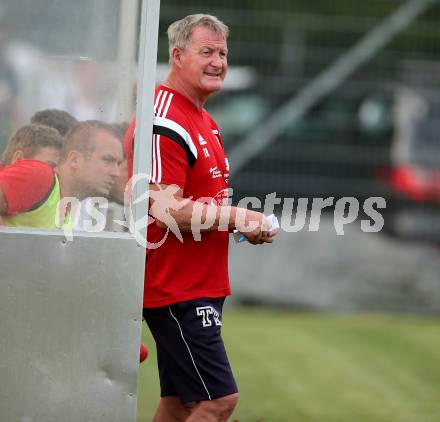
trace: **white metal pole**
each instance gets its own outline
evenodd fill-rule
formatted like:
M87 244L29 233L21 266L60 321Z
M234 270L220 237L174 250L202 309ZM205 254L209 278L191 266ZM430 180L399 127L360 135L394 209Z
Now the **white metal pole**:
M137 43L136 38L138 34L138 28L137 24L139 4L139 0L121 0L120 6L119 29L118 50L117 55L118 77L117 104L117 121L127 120L132 117L133 108L134 84L136 52Z
M141 25L138 67L138 79L136 120L137 120L135 137L134 152L133 174L144 174L146 177L141 178L133 187L133 197L132 210L134 222L140 223L136 230L139 235L145 240L146 236L148 198L148 188L149 190L148 176L151 172L151 167L153 119L154 92L156 75L157 53L159 22L160 4L160 0L143 0L141 11Z

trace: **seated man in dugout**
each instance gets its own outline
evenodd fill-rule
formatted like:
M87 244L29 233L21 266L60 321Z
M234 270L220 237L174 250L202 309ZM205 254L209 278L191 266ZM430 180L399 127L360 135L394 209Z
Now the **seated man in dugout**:
M124 159L122 156L122 160L118 162L119 169L117 177L112 179L112 190L103 190L96 184L94 192L89 190L90 194L85 197L74 196L82 202L75 204L70 204L71 208L77 210L78 212L71 213L72 227L75 231L87 230L91 220L93 221L93 230L100 231L104 230L111 231L119 231L123 228L119 225L113 224L114 219L123 219L123 211L119 210L119 214L114 215L113 211L115 205L112 193L116 186L126 182L126 176L123 175ZM112 123L108 125L111 129L114 136L119 140L121 153L123 149L122 140L126 129L129 123ZM96 178L94 180L98 182L100 180Z
M16 164L7 167L0 171L0 216L3 220L4 225L13 226L47 228L58 228L62 222L59 213L59 204L61 199L65 197L75 198L81 200L90 196L108 196L119 173L119 165L122 160L122 147L111 126L105 123L97 121L86 121L76 125L67 134L62 147L60 163L56 170L40 161L39 170L29 171L29 166L15 168ZM26 204L20 203L20 197L27 197ZM61 137L57 131L47 127L49 131L55 132L57 136ZM10 177L13 170L14 177Z
M2 168L0 165L0 225L10 225L27 226L28 222L16 216L29 212L34 213L48 197L55 183L54 167L58 165L63 139L56 129L40 125L26 125L16 131L9 140L2 156Z
M30 122L33 124L38 124L48 126L55 129L60 133L62 137L65 137L69 130L78 123L75 117L65 111L57 109L46 109L37 112L31 117Z
M55 168L58 164L63 141L58 131L53 128L44 125L30 124L22 127L12 134L6 146L2 156L2 165L7 166L21 160L35 160L42 161Z

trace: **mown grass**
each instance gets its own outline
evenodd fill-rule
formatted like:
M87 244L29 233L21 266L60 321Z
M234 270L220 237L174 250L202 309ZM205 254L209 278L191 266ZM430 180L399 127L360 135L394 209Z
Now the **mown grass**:
M223 335L240 391L240 402L232 418L242 422L300 421L310 422L440 422L440 320L411 317L372 315L348 315L306 314L289 311L246 309L227 309L224 318ZM138 422L151 421L159 396L159 391L153 340L145 328L144 339L150 350L150 357L141 367L138 412Z

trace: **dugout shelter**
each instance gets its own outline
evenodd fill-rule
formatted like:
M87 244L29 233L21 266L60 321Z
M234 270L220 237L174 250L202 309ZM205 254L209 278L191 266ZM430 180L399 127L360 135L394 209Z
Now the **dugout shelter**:
M97 226L98 220L91 214L89 230L74 231L55 229L0 227L0 380L0 420L12 422L98 421L115 422L136 420L138 370L142 315L142 298L145 249L142 242L146 235L144 220L147 207L148 182L143 178L136 185L132 196L141 198L131 207L130 218L137 233L104 231ZM148 173L147 165L150 148L160 0L83 0L76 2L53 0L0 0L2 46L1 53L8 59L18 81L20 122L25 123L38 110L55 108L67 111L80 120L94 119L110 123L129 120L136 112L139 124L136 131L134 173Z

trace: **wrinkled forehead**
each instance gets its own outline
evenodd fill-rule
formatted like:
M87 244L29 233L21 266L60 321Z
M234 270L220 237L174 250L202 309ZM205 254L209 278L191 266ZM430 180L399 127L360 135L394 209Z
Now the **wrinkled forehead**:
M214 31L214 30L206 26L202 25L198 25L193 29L190 40L190 43L195 46L201 46L206 45L213 46L221 48L227 48L227 42L225 37L222 33L218 31Z

